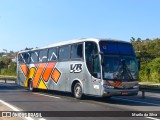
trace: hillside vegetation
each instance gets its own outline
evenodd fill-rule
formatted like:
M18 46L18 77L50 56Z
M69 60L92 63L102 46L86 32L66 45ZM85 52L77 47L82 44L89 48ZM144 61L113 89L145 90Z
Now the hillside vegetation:
M17 67L16 62L12 62L12 60L10 58L6 57L1 57L0 60L0 75L14 76L16 76L16 65Z
M136 52L136 54L139 60L140 60L141 66L139 74L140 81L143 82L151 82L160 83L160 40L159 38L151 40L150 39L142 40L140 38L136 39L132 37L131 40L132 45L133 45Z

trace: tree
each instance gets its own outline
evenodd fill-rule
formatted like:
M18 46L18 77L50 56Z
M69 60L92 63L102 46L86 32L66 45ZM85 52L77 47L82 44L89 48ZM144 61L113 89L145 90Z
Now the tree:
M139 73L139 75L140 81L144 81L155 82L159 83L160 81L160 39L158 38L157 38L153 40L146 39L150 41L144 41L144 42L140 39L142 38L137 38L135 42L132 43L132 44L134 47L135 51L139 51L141 52L137 52L136 55L141 58L141 69Z
M4 64L5 68L8 68L8 65L13 61L9 58L7 57L3 57L0 59L0 63L1 62Z
M133 37L131 37L130 41L131 43L135 42L135 38Z

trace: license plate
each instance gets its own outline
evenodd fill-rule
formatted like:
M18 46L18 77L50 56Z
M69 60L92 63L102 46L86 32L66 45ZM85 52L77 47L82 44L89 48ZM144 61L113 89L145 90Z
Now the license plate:
M128 92L122 92L122 95L128 95Z

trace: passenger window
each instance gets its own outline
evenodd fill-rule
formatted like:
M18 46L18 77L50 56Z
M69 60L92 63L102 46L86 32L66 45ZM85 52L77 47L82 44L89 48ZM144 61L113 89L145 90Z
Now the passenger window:
M48 54L48 61L56 61L57 59L57 48L50 48Z
M20 63L24 63L23 56L21 52L18 56L18 62Z
M59 47L59 59L60 61L69 60L70 56L69 51L69 46L68 45L66 46Z
M29 51L28 53L24 53L23 56L25 63L29 63L30 61L30 56Z
M39 62L47 62L47 55L48 49L43 49L45 50L40 50L39 53Z
M83 57L83 45L81 44L73 44L75 45L71 45L71 59L82 59Z
M35 51L31 52L31 63L37 63L38 61L38 51Z
M22 53L18 55L18 59L19 63L29 63L30 58L30 54L28 53Z

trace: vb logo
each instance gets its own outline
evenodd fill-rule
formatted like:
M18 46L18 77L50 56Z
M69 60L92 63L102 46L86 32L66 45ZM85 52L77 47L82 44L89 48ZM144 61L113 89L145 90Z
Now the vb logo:
M70 73L78 73L82 71L82 64L70 64Z

